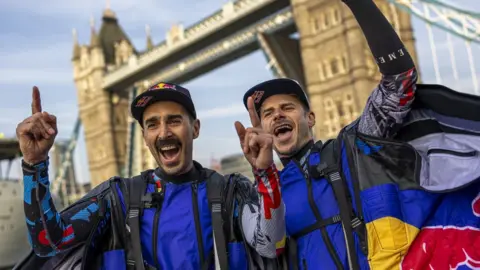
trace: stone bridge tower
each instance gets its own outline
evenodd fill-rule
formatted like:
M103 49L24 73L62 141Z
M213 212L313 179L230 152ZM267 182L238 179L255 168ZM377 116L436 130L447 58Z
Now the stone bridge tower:
M74 71L74 79L77 90L77 95L80 116L84 129L92 188L107 179L115 175L120 175L125 163L128 120L129 110L128 91L121 91L109 92L102 89L103 78L106 72L113 69L126 62L136 52L132 44L120 26L114 12L107 7L103 14L100 30L97 35L92 19L91 26L91 35L89 44L83 45L79 44L75 34L72 60Z
M301 50L307 91L317 120L315 132L317 139L327 139L337 135L340 129L358 117L362 111L369 95L379 81L380 74L361 30L348 7L339 0L291 0L296 23L300 36ZM418 66L410 15L384 0L375 0L376 4L394 27Z

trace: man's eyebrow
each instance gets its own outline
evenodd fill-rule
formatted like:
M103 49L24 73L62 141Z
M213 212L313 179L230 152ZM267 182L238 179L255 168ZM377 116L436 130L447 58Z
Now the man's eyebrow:
M290 105L294 105L295 107L295 103L293 102L283 102L285 103L281 103L280 106L281 107L289 106ZM263 113L268 112L274 110L274 108L272 107L268 107L266 108L261 110L262 115Z
M266 112L272 111L273 109L273 107L268 107L266 108L261 110L261 112L262 114Z
M160 117L158 116L154 116L150 117L144 121L146 123L155 122L160 120Z
M283 103L279 106L284 107L290 105L295 105L295 103L291 102L287 102Z
M166 116L167 120L183 119L183 115L179 114L170 114L172 115L168 115Z

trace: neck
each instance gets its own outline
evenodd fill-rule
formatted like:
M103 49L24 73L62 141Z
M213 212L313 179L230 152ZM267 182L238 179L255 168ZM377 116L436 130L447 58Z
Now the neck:
M201 176L200 172L202 168L202 166L198 163L194 161L192 161L191 165L183 172L174 175L165 173L159 166L155 171L155 173L160 179L176 184L180 184L188 182L196 181L200 180L200 176Z
M287 156L280 157L282 163L285 167L292 159L299 161L308 151L314 144L314 143L313 139L312 139L308 141L297 151L291 155Z

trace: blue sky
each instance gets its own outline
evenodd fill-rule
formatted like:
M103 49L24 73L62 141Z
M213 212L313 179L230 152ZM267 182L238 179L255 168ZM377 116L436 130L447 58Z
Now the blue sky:
M77 29L80 43L89 42L89 19L93 14L98 30L105 1L97 0L68 1L56 0L45 0L41 2L30 0L15 1L11 0L1 0L0 5L0 129L8 138L14 136L17 123L30 114L31 86L38 85L41 91L44 110L57 115L59 124L59 138L69 138L78 112L76 96L70 60L72 51L72 27ZM194 158L208 167L211 155L219 159L226 155L240 152L239 145L233 125L236 119L248 124L248 118L241 101L244 91L254 84L272 78L270 71L266 69L266 61L261 52L256 52L185 84L191 90L202 125L200 138L195 141ZM225 4L226 0L164 0L160 1L146 0L139 1L129 0L112 0L111 7L116 13L121 25L132 40L137 49L142 50L146 47L144 26L149 23L155 45L163 40L167 31L173 23L182 23L187 26L209 15ZM453 79L444 33L434 29L443 83L460 91L472 92L473 88L463 40L453 38L460 78L457 83ZM435 83L431 53L424 24L415 18L414 25L419 62L423 82ZM75 157L79 180L88 181L87 165L82 135ZM452 0L449 2L475 10L480 10L480 2L476 0ZM475 62L480 62L480 47L474 44L473 51ZM480 65L476 64L477 74L480 75Z

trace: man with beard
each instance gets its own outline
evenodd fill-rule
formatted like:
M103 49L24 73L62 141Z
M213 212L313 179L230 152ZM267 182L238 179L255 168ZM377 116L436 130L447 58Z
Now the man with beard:
M25 211L30 241L37 257L27 259L24 265L32 265L38 270L42 264L44 269L56 269L73 268L81 262L83 269L210 269L214 266L218 269L275 269L277 265L275 257L285 240L284 208L279 193L279 187L269 183L277 183L278 173L273 162L272 135L264 134L250 141L255 150L244 156L256 167L254 171L258 191L247 178L237 174L224 177L192 160L193 142L200 134L200 125L189 91L178 85L159 82L135 98L131 105L131 113L141 126L145 142L159 166L156 170L149 170L132 179L113 178L97 187L79 201L60 213L55 209L49 189L48 166L48 152L52 146L57 132L55 116L42 112L38 88L33 88L32 115L18 125L17 132L23 157Z
M400 257L407 251L402 248L389 250L390 246L394 246L403 241L401 230L382 231L398 224L392 221L373 225L365 224L368 218L361 215L360 205L363 205L353 193L352 180L352 171L347 168L346 145L343 135L350 130L367 135L386 138L391 137L402 123L410 110L416 88L417 73L412 59L392 27L372 0L344 0L361 27L373 55L383 76L379 84L373 91L360 118L341 132L337 140L331 140L324 144L320 142L314 143L313 128L315 124L315 115L311 108L305 92L297 82L286 78L275 79L261 83L248 90L244 96L244 102L249 112L253 127L247 129L239 122L234 123L245 154L250 154L254 148L250 147L250 141L266 133L274 135L274 149L284 165L279 182L286 210L286 227L289 238L287 248L292 269L363 269L374 268L389 269L398 268ZM381 190L368 196L387 197ZM356 140L357 146L362 148L362 141ZM379 151L374 147L370 147L370 152ZM340 174L329 175L339 169ZM383 214L381 209L374 214ZM368 232L368 247L365 239ZM365 149L370 146L363 144Z

